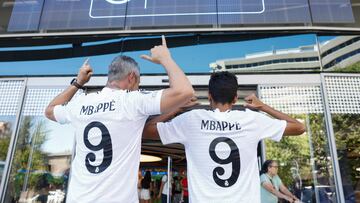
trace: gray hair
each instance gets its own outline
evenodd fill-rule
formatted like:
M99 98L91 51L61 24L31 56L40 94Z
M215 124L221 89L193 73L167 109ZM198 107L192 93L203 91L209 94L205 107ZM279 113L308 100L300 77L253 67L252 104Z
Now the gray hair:
M108 71L108 82L110 82L116 80L121 80L125 78L129 73L133 72L138 76L140 76L140 72L139 67L136 61L132 58L127 56L122 55L120 56L115 57L109 66Z

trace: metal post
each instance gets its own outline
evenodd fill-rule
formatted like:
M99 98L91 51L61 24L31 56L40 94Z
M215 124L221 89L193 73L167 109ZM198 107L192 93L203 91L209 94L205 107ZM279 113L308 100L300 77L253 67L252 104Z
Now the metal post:
M20 124L20 120L23 106L25 101L26 93L27 80L25 77L24 82L24 84L22 89L21 92L22 97L18 105L18 110L16 115L15 126L14 130L11 136L11 138L8 149L8 153L6 159L6 163L4 168L4 172L3 174L4 176L1 181L0 192L1 202L4 202L8 183L11 170L11 166L13 159L14 154L15 152L16 142L18 139L18 133Z
M319 40L317 35L315 36L317 49L319 59L320 71L323 71L323 66L321 52L320 48L321 49Z
M315 161L314 152L312 141L312 132L310 127L310 123L308 113L306 116L306 123L307 133L309 138L310 156L310 164L312 169L312 173L314 185L314 189L315 193L316 202L320 202L319 193L318 188L316 186L318 185L317 180L317 173L315 165Z
M168 173L167 184L168 182L167 187L168 185L167 190L167 203L170 203L170 192L172 191L170 191L171 177L172 179L171 174L171 164L172 166L171 162L171 158L172 157L168 156Z
M328 137L330 151L333 167L334 178L335 182L337 202L341 203L345 203L345 201L342 184L341 174L339 165L338 161L338 157L336 147L335 137L333 129L333 125L332 123L328 97L325 84L325 78L324 74L321 73L321 92L323 100L324 105L325 117L325 121L327 133L327 139Z

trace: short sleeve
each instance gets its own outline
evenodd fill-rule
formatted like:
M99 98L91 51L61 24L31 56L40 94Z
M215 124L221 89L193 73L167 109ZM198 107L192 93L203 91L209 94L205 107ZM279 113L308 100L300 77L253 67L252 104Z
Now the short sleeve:
M130 94L127 101L128 102L127 106L132 106L135 113L139 115L143 115L147 116L160 114L161 112L160 110L161 98L163 90L158 90L160 91L140 91L132 92L128 93Z
M167 175L165 175L163 176L161 181L163 182L167 182Z
M180 143L184 144L186 142L186 138L184 130L186 127L186 118L189 116L187 115L191 112L187 112L176 117L170 121L168 122L161 122L157 123L157 129L162 142L164 145L174 143Z
M57 122L61 124L66 124L71 122L70 109L68 105L56 105L53 110L54 116Z
M267 138L269 138L272 140L276 141L280 141L282 137L285 130L287 124L285 120L281 120L275 119L261 113L255 112L253 113L257 114L255 116L255 121L256 121L260 137L260 140Z
M277 175L273 178L275 178L278 185L278 186L282 185L282 182L279 176Z
M264 174L263 173L260 177L260 183L262 184L266 182L267 182L271 183L268 177Z

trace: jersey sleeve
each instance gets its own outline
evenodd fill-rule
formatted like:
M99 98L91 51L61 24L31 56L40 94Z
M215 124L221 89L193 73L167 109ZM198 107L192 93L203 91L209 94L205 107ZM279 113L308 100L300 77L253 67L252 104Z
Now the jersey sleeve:
M180 143L184 144L186 142L186 138L184 130L186 127L186 118L189 116L187 115L191 112L187 112L176 117L170 121L168 122L161 122L157 123L157 129L162 142L164 145L174 143Z
M54 116L57 122L61 124L67 124L71 122L70 105L68 104L64 105L56 105L53 110Z
M257 127L260 140L267 138L269 138L274 141L280 141L282 137L285 130L287 124L285 120L281 120L275 119L261 113L255 112L253 113L257 114L255 116L255 120L257 124L258 128Z
M163 90L160 90L156 91L140 91L132 92L128 93L130 94L127 101L128 102L127 106L132 107L133 113L143 116L156 115L161 113L160 108L161 98Z

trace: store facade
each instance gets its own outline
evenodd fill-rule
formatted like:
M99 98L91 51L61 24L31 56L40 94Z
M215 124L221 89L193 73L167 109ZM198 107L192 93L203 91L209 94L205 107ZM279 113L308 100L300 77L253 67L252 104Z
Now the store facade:
M135 58L141 66L141 88L153 90L168 87L168 79L163 70L157 66L140 60L138 56L160 42L160 34L165 34L173 57L186 73L194 87L202 108L208 108L207 87L210 73L216 71L229 71L237 74L239 85L239 100L234 108L243 108L244 98L253 92L266 103L281 111L290 114L306 125L306 133L296 137L285 137L278 143L265 140L259 143L258 156L259 167L266 159L278 159L280 166L280 175L288 188L303 202L330 203L360 203L360 0L281 0L269 1L263 0L219 1L186 1L184 5L174 0L141 1L131 0L52 1L34 0L30 1L0 0L0 188L1 202L31 202L42 201L65 202L74 146L74 128L69 125L60 125L45 118L44 110L50 100L62 91L77 74L78 61L90 56L95 73L85 91L77 94L99 91L106 83L107 66L115 55L124 54ZM161 174L179 174L186 169L186 160L183 146L179 144L164 146L158 141L143 140L141 153L159 157L161 162L140 164L141 170L153 170ZM55 64L47 67L43 61Z

